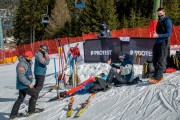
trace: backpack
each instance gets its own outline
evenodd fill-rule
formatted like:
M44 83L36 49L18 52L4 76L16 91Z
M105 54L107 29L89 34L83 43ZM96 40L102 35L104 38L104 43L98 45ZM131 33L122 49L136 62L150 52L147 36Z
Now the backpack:
M143 65L142 73L142 77L145 78L149 78L153 75L155 70L154 69L153 62L151 61L146 61Z
M96 93L100 91L107 91L109 89L108 84L106 81L100 78L96 78L96 79L92 85L91 85L89 89L89 93Z
M177 55L171 55L169 59L168 58L168 63L167 67L176 68L174 69L180 70L180 54L178 53L175 54Z

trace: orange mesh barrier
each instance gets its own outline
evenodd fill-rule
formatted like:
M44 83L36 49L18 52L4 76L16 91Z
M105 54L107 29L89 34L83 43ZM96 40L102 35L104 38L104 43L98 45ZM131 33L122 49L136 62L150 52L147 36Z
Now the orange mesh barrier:
M16 50L12 49L10 50L0 50L0 64L9 63L14 63L17 59L17 54Z
M179 42L180 38L180 26L173 26L172 30L172 34L170 38L171 41L170 42L171 45L180 45L180 40Z
M40 45L43 44L48 46L49 50L49 54L53 54L58 52L58 38L50 40L43 40L36 42L32 43L34 44L29 44L18 46L16 48L15 54L14 52L13 55L18 55L16 56L23 55L24 52L28 50L32 50L33 54L34 53L38 50ZM125 28L118 30L112 30L111 33L112 37L124 37L122 36L131 37L141 37L150 38L153 36L149 33L152 33L152 30L150 28L153 26L151 25L148 26L136 28ZM69 43L77 42L86 40L90 39L94 39L97 38L97 33L95 32L91 32L88 34L84 34L83 32L82 36L77 37L73 37L69 38ZM173 26L171 38L171 45L180 45L180 41L179 43L180 37L180 26ZM61 46L68 44L68 38L66 37L64 38L60 38L61 42ZM6 57L7 56L11 54L10 53L4 52ZM2 52L0 52L0 57L2 56Z

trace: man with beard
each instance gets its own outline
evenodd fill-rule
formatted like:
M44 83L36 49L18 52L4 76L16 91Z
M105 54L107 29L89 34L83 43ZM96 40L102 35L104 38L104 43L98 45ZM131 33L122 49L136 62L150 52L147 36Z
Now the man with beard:
M18 111L22 102L23 102L26 95L27 94L31 96L30 100L29 101L28 113L31 114L36 112L35 110L37 98L38 98L38 91L34 88L33 81L33 76L31 66L32 68L32 62L31 60L33 56L33 53L30 51L26 51L24 55L18 58L19 62L17 65L16 70L17 75L16 80L16 89L20 90L19 91L19 95L18 98L14 104L10 115L10 119L14 119L14 118L18 117Z

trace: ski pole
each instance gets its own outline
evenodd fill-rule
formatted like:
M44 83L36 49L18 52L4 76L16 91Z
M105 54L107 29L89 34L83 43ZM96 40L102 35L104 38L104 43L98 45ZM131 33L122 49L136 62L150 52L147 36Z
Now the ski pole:
M138 68L140 64L140 60L142 56L142 53L137 53L136 56L138 59Z

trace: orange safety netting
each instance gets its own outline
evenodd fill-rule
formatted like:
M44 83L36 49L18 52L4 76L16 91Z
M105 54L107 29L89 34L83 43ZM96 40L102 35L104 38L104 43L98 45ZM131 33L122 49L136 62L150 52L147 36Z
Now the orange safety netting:
M30 50L34 53L36 52L41 44L47 45L49 50L49 54L59 53L58 52L58 38L50 40L43 40L29 44L18 46L17 45L16 50L2 51L1 49L0 54L0 59L3 59L12 56L16 56L23 55L24 52L28 50ZM152 30L149 28L153 28L152 27L151 23L149 26L142 27L136 28L125 28L118 30L112 30L111 33L112 37L134 37L147 38L151 38L152 36ZM82 36L78 37L70 37L69 39L69 43L77 42L86 40L90 39L94 39L97 38L97 33L90 32L89 34L84 34L83 32ZM171 45L180 45L180 41L179 43L180 37L180 26L173 26L172 30L172 34L170 38L171 40ZM68 44L68 38L66 37L64 38L60 38L61 41L60 44L62 46L66 44Z

